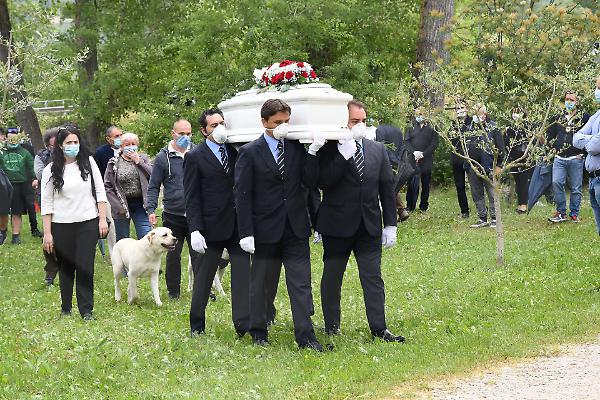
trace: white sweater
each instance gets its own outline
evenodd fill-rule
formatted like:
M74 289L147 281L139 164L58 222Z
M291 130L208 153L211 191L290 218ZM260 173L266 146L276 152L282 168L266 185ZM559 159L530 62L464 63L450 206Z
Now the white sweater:
M64 185L60 193L55 191L51 175L51 163L45 167L42 173L41 190L41 215L52 215L52 222L59 223L70 223L87 221L96 218L98 215L97 205L94 199L91 186L91 177L88 176L87 181L82 180L78 162L65 164L63 175ZM90 156L90 160L98 202L107 202L103 180L94 159Z

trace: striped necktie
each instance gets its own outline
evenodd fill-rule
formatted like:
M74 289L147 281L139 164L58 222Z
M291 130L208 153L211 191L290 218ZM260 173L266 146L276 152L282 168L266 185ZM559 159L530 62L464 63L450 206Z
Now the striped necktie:
M276 162L280 173L283 177L284 171L284 149L283 142L279 139L277 146L277 158Z
M229 168L228 159L225 147L222 144L219 148L220 156L222 165L225 172L227 175L229 172Z
M362 182L363 177L364 167L364 158L363 154L361 150L362 149L362 145L358 142L356 142L356 152L354 158L356 167L360 177L360 178Z

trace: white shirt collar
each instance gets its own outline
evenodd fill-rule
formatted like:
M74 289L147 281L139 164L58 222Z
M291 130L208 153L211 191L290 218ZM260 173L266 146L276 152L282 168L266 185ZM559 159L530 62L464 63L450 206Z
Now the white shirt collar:
M173 145L173 141L170 141L168 147L168 152L170 153L174 153L178 156L182 158L184 158L185 155L189 149L189 148L184 151L186 152L180 152L175 149Z

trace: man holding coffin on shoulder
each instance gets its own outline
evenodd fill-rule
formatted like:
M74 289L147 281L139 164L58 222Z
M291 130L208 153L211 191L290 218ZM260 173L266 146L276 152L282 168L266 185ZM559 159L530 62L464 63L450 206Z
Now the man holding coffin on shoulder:
M396 207L391 166L383 144L365 138L367 113L364 104L354 100L348 103L349 118L348 125L354 138L337 142L329 141L320 152L319 186L324 193L317 217L317 231L322 235L324 252L324 268L321 283L322 306L326 333L330 335L339 335L341 312L340 308L342 280L351 251L355 255L362 287L369 326L372 336L380 338L386 342L404 342L405 338L391 333L387 328L385 316L385 297L384 284L381 274L382 244L386 249L396 244Z

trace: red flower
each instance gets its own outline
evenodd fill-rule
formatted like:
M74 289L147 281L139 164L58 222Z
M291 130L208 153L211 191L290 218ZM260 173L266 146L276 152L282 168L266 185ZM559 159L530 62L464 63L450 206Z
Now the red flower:
M308 73L306 71L302 71L301 74L302 77L307 78L309 77Z
M281 67L284 67L292 64L293 62L294 61L287 60L283 60L283 61L279 63L280 68Z
M294 77L294 73L291 71L287 71L285 74L285 79L289 80L293 78Z
M313 69L310 74L311 78L315 79L316 78L316 74Z
M304 67L304 63L302 62L301 62L297 63L297 64L299 68L303 68Z

